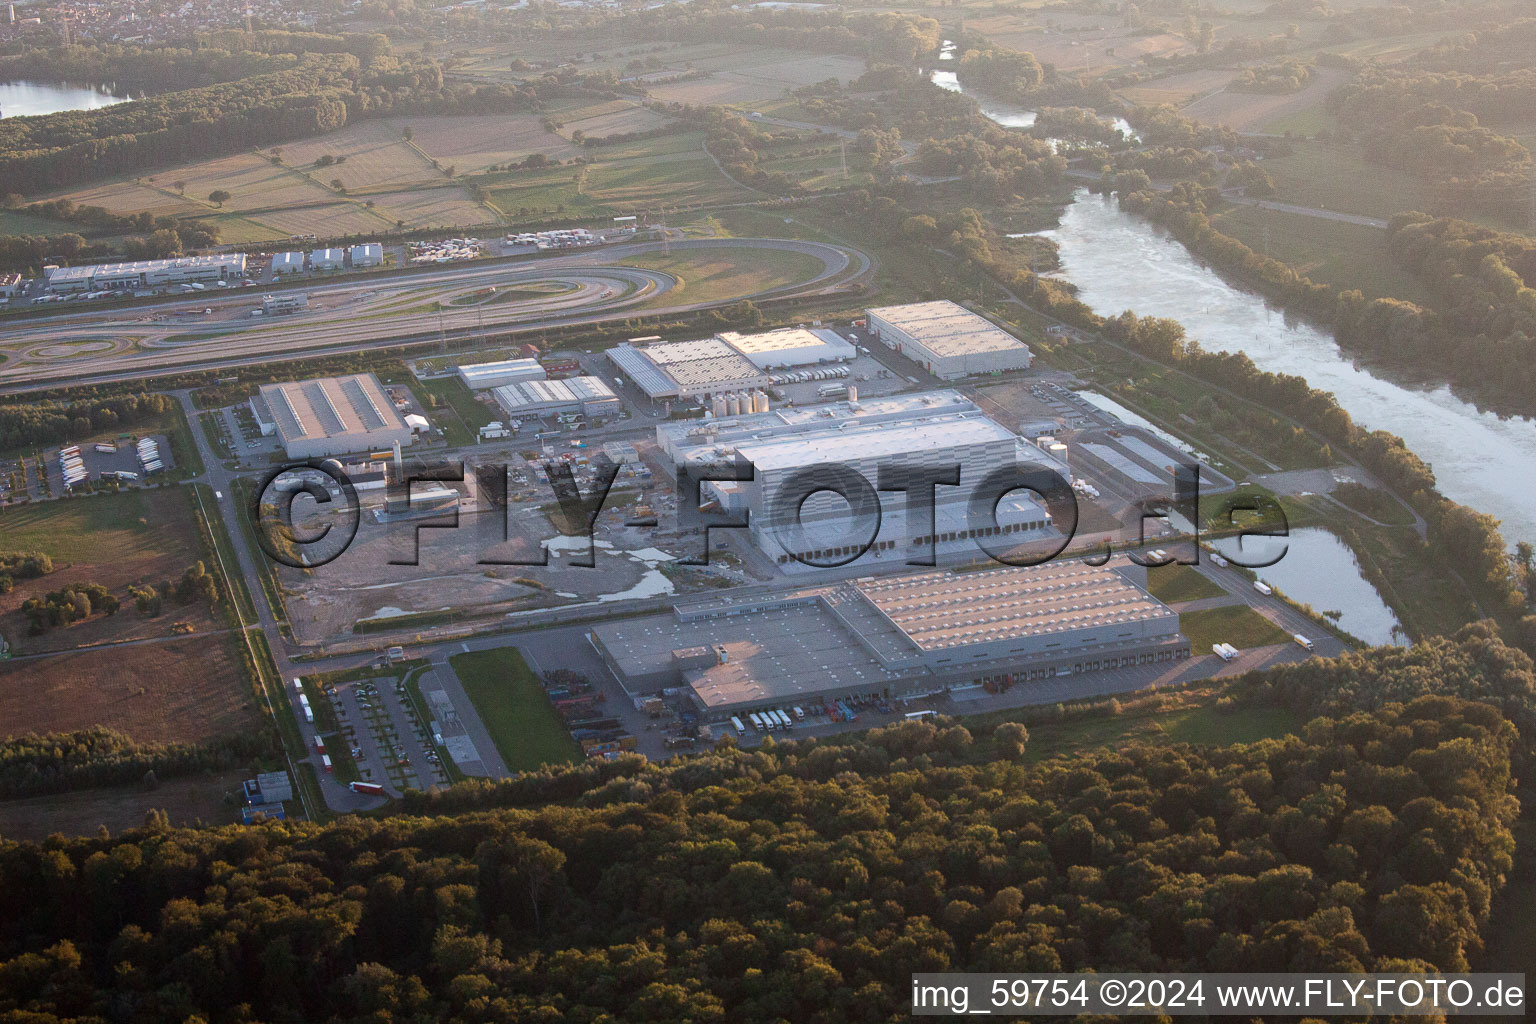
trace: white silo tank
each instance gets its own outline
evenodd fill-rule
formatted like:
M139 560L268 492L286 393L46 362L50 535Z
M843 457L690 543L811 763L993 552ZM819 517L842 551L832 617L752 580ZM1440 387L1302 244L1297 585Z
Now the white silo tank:
M739 393L731 393L727 398L727 410L729 415L733 416L737 416L741 414L741 399Z
M858 389L856 385L850 384L847 389L847 399L850 403L858 401Z
M1058 442L1050 445L1049 450L1050 454L1062 464L1070 468L1068 445Z
M715 417L722 417L726 415L727 409L726 401L723 395L717 394L711 398L711 408L712 412Z
M762 413L768 411L768 399L766 393L760 390L753 393L753 413Z

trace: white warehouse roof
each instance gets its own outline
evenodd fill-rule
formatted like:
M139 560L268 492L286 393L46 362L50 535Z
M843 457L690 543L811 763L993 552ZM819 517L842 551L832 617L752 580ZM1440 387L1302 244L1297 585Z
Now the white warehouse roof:
M456 369L462 381L473 390L483 390L524 380L543 379L547 376L545 369L535 358L522 358L475 364L461 364Z
M715 337L738 352L760 368L767 369L854 359L856 348L833 331L825 329L785 328L747 336L737 332L722 332Z
M866 313L908 334L936 356L941 358L1027 348L1020 340L982 317L947 299L927 302L871 308Z

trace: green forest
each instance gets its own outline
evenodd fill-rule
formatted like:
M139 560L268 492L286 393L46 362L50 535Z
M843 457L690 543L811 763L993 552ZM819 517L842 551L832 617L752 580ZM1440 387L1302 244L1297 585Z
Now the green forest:
M1535 680L1530 660L1478 626L1408 651L1384 649L1238 678L1216 707L1283 706L1310 717L1299 735L1223 748L1133 742L1030 763L1028 729L1018 721L971 729L950 720L904 723L854 738L720 749L656 766L638 759L574 767L411 796L392 816L247 828L172 830L158 816L126 835L0 844L0 1012L14 1019L221 1020L880 1021L904 1014L911 972L954 970L1467 970L1481 961L1484 927L1513 862L1514 770L1529 758Z

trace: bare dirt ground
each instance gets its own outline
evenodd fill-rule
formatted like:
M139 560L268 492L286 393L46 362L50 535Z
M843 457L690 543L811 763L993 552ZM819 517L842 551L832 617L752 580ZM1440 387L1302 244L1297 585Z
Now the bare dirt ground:
M0 664L0 734L52 733L103 725L144 742L199 742L252 727L258 712L230 647L232 634L149 641L132 646L53 654L41 659L14 659Z
M0 838L38 842L55 832L68 836L91 834L104 824L114 836L143 825L147 811L164 809L173 825L226 824L237 821L239 801L225 802L226 793L238 797L245 772L233 771L166 781L152 791L138 787L101 789L0 802Z
M1287 115L1321 105L1328 94L1350 76L1342 69L1318 68L1307 85L1296 93L1285 95L1258 94L1223 91L1204 97L1183 108L1183 114L1206 123L1226 126L1236 131L1260 131L1265 123Z

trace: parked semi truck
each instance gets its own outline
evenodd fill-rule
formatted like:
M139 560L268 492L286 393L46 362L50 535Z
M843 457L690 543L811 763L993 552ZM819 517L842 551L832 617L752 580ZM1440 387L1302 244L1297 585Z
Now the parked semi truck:
M1271 596L1273 593L1273 588L1262 580L1256 580L1253 585L1255 590L1266 596Z
M1226 643L1217 643L1212 648L1213 652L1227 662L1232 661L1239 653L1238 649Z

